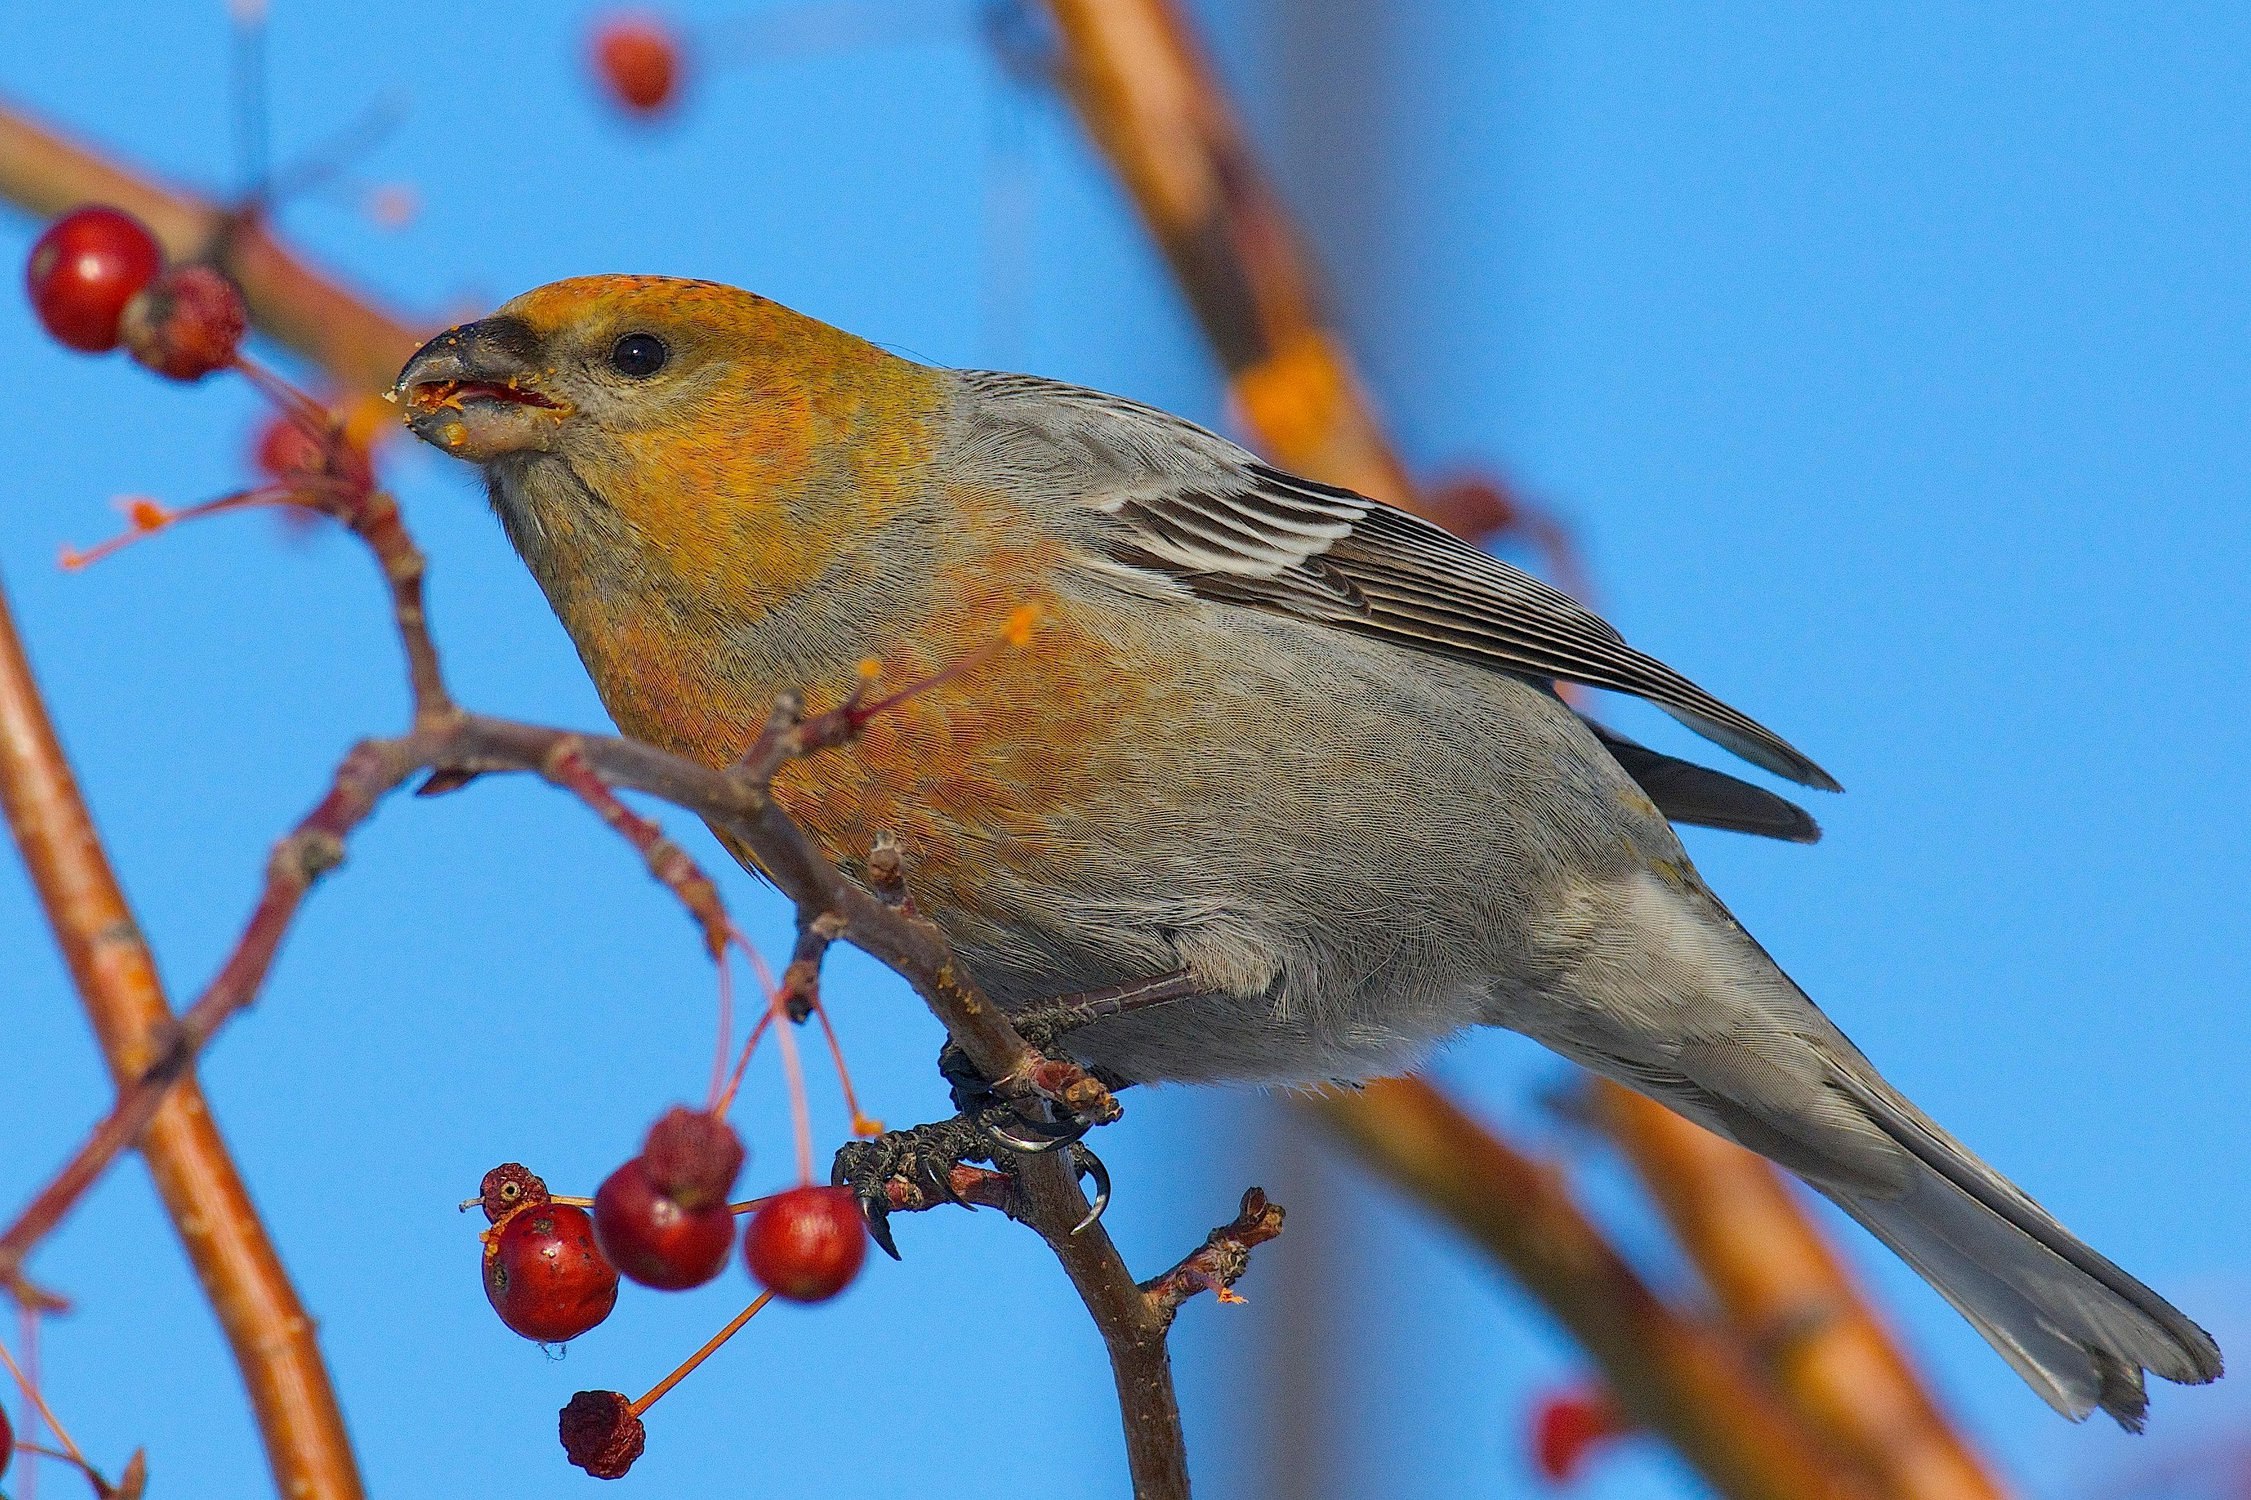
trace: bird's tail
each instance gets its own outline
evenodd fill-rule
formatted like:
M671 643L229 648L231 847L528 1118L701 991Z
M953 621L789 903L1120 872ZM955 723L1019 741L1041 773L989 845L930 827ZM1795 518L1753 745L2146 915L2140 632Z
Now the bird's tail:
M2144 1369L2176 1383L2207 1383L2222 1374L2222 1355L2211 1336L2155 1292L2073 1235L2023 1192L1954 1140L1881 1079L1861 1078L1848 1066L1832 1078L1912 1160L1904 1191L1875 1193L1816 1180L1818 1188L1903 1258L1955 1307L2052 1407L2077 1421L2099 1407L2131 1432L2140 1430L2147 1410Z

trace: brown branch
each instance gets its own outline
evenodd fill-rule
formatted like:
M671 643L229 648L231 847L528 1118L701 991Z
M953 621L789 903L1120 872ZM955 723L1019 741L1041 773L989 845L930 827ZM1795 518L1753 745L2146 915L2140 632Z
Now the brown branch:
M1186 21L1169 0L1048 0L1062 39L1063 86L1090 133L1119 172L1228 374L1232 394L1263 448L1284 467L1411 508L1416 494L1340 342L1326 327L1310 258Z
M364 1494L345 1427L309 1318L291 1285L196 1083L183 1067L136 1130L152 1179L232 1348L248 1392L280 1493L309 1500L353 1500ZM0 802L120 1090L179 1050L181 1031L65 758L5 602L0 593Z
M1516 1277L1588 1352L1628 1414L1664 1437L1722 1493L1740 1500L1840 1500L1869 1493L1847 1480L1831 1454L1778 1402L1729 1338L1676 1312L1652 1290L1575 1204L1558 1174L1516 1151L1424 1081L1381 1080L1356 1093L1326 1093L1311 1100L1310 1111L1369 1163L1436 1212Z
M384 391L423 337L410 323L375 306L369 299L309 266L269 235L263 223L236 215L219 205L128 170L17 112L0 106L0 197L40 216L54 216L86 202L105 202L130 212L148 224L171 257L182 259L212 255L242 288L255 326L267 335L321 366L340 387L362 395Z
M2007 1490L1947 1420L1893 1336L1868 1306L1834 1250L1816 1230L1790 1187L1759 1158L1621 1086L1598 1080L1591 1093L1593 1117L1627 1154L1716 1298L1721 1314L1766 1368L1780 1395L1841 1454L1867 1474L1880 1493L1898 1500L2000 1500Z
M1261 1189L1254 1187L1245 1192L1236 1219L1213 1230L1203 1245L1167 1272L1141 1285L1153 1317L1168 1328L1181 1306L1199 1292L1208 1291L1223 1303L1244 1301L1232 1292L1233 1286L1247 1270L1252 1249L1279 1236L1284 1225L1284 1209L1269 1202Z

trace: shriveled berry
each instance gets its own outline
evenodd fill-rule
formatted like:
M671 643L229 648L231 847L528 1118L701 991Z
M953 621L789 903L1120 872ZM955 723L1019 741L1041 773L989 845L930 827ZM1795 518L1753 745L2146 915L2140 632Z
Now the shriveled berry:
M785 1299L807 1303L823 1301L838 1294L856 1277L865 1259L866 1233L861 1215L849 1188L807 1185L776 1194L757 1210L745 1232L745 1256L750 1272L759 1283Z
M484 1260L485 1289L493 1307L505 1325L522 1336L543 1343L563 1343L602 1323L616 1304L619 1274L599 1253L588 1213L574 1206L537 1202L521 1206L497 1229Z
M1585 1388L1552 1393L1542 1398L1533 1413L1531 1437L1532 1454L1536 1468L1545 1479L1560 1484L1576 1479L1594 1453L1631 1429L1630 1424L1607 1393L1598 1389Z
M120 342L120 320L128 302L157 278L162 269L162 252L151 232L138 220L114 208L90 205L58 218L35 242L26 267L27 294L42 325L59 342L86 353L114 350Z
M227 277L208 265L186 265L164 272L126 304L120 323L120 337L131 357L153 372L178 381L195 381L232 365L248 326L247 311L239 291Z
M690 1211L726 1203L748 1155L734 1127L713 1113L675 1106L655 1123L645 1141L640 1161L654 1188Z
M646 1435L643 1424L623 1394L610 1391L582 1391L575 1394L559 1415L559 1434L569 1462L598 1479L622 1478L645 1449Z
M519 1163L509 1162L497 1166L486 1173L480 1183L481 1206L490 1223L498 1224L522 1204L545 1202L552 1196L543 1179Z
M683 1290L707 1283L724 1267L734 1240L734 1218L724 1201L691 1211L658 1189L638 1156L612 1173L596 1192L593 1218L596 1240L605 1257L624 1275L645 1286L663 1290Z
M259 430L252 456L258 471L272 479L287 482L309 478L331 479L360 491L373 486L372 468L366 449L340 434L324 443L306 431L304 425L287 413L277 413Z
M630 112L648 117L660 113L675 100L683 70L680 46L668 28L656 17L640 14L616 16L600 25L593 38L593 60L596 74L614 101Z

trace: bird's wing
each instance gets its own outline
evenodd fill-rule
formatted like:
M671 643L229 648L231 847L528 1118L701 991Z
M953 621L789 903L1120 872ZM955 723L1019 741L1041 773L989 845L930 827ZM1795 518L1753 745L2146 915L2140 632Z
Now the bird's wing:
M1032 377L973 373L962 376L978 407L979 441L1010 450L1024 477L1095 519L1082 540L1114 566L1166 578L1203 597L1289 614L1472 660L1536 680L1574 682L1640 696L1742 757L1785 778L1826 790L1840 790L1833 778L1780 737L1624 641L1605 621L1568 596L1426 521L1354 492L1285 474L1207 430L1138 403ZM1048 451L1047 463L1023 459L1027 436Z

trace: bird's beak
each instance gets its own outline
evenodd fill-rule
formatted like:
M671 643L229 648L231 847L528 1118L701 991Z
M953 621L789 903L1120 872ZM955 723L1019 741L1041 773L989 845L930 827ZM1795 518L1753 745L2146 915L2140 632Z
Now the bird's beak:
M568 406L545 387L540 338L527 324L513 317L497 316L457 326L430 341L409 360L396 381L390 397L405 404L407 425L420 437L456 457L480 464L510 452L551 447Z

